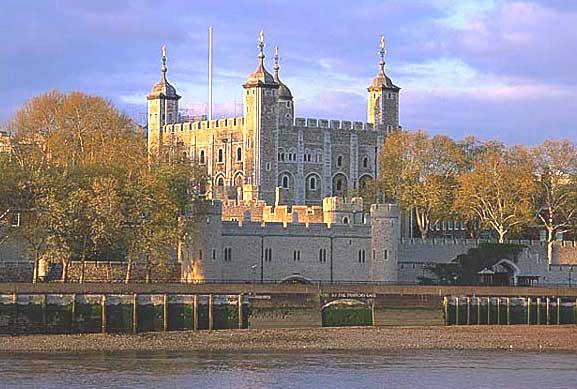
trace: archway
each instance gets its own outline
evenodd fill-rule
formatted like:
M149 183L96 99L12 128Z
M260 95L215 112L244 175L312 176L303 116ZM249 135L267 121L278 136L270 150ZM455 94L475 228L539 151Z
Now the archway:
M326 304L322 307L322 323L323 327L359 326L371 326L373 323L372 310L368 303L354 299L341 299L337 300L334 300Z
M317 173L312 173L307 175L305 179L305 199L308 201L321 201L322 197L322 183L321 178Z
M494 273L493 283L496 285L502 286L517 285L517 278L520 273L520 269L515 263L508 259L502 259L492 266L492 269Z
M333 176L332 188L332 192L333 196L339 196L343 197L347 196L348 192L348 180L345 174L343 173L338 173Z

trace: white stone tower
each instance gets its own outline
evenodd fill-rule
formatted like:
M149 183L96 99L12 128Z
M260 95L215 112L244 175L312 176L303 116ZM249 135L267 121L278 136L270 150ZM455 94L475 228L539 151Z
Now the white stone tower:
M400 237L400 223L398 206L393 204L373 204L370 209L371 237L372 254L371 259L371 279L375 281L398 282L398 248Z
M279 85L265 68L264 63L264 33L261 32L260 37L258 63L256 70L248 76L247 80L243 86L245 90L244 97L244 126L245 164L244 168L246 180L243 197L245 199L263 199L269 204L273 204L275 196L274 189L276 185L277 158L276 147L276 140L278 129L278 95Z
M162 130L164 125L178 122L178 102L181 97L176 93L176 89L169 83L166 76L167 70L166 61L167 63L166 46L162 46L162 57L161 78L159 82L154 85L150 93L147 97L148 103L148 151L157 155L160 151L159 145L162 145Z
M399 127L399 94L400 88L392 83L391 79L385 74L385 55L386 53L384 37L381 37L379 54L381 59L379 65L379 72L368 88L368 99L367 122L372 123L375 127L379 127L388 132L396 131Z

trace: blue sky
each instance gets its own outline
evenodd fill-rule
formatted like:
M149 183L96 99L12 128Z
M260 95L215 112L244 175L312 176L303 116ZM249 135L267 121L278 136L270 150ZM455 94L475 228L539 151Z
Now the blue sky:
M258 34L262 28L266 35L267 66L271 72L274 45L280 46L281 77L294 93L297 116L350 120L365 120L366 88L377 71L379 35L384 34L388 43L387 73L401 88L401 124L408 129L422 128L432 133L443 133L459 138L471 134L484 139L497 138L509 143L535 144L546 138L568 138L577 142L577 1L409 0L336 2L332 1L213 1L101 0L97 1L35 0L2 0L0 81L3 103L0 107L0 122L6 121L27 98L51 89L79 90L107 97L135 118L146 110L145 96L159 77L161 45L167 44L169 57L169 79L182 96L181 107L203 113L207 97L207 27L212 24L215 32L214 97L216 115L230 115L241 110L243 81L256 65Z

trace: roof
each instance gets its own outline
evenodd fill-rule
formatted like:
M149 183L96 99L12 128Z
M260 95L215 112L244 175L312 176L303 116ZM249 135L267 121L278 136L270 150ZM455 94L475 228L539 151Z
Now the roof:
M379 72L373 80L367 90L376 90L389 89L399 91L400 89L399 87L393 84L391 79L385 74L384 69L384 63L382 63Z

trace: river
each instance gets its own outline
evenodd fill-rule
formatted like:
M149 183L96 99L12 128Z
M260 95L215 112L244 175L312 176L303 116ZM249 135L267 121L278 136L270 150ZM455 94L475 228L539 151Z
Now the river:
M0 354L0 387L5 388L93 388L97 387L136 388L278 388L306 388L310 387L331 388L395 388L402 387L425 388L445 388L449 387L468 388L577 388L577 354L494 351L409 351L394 353L377 354L329 353L317 354L261 353L229 354L169 353L9 354Z

